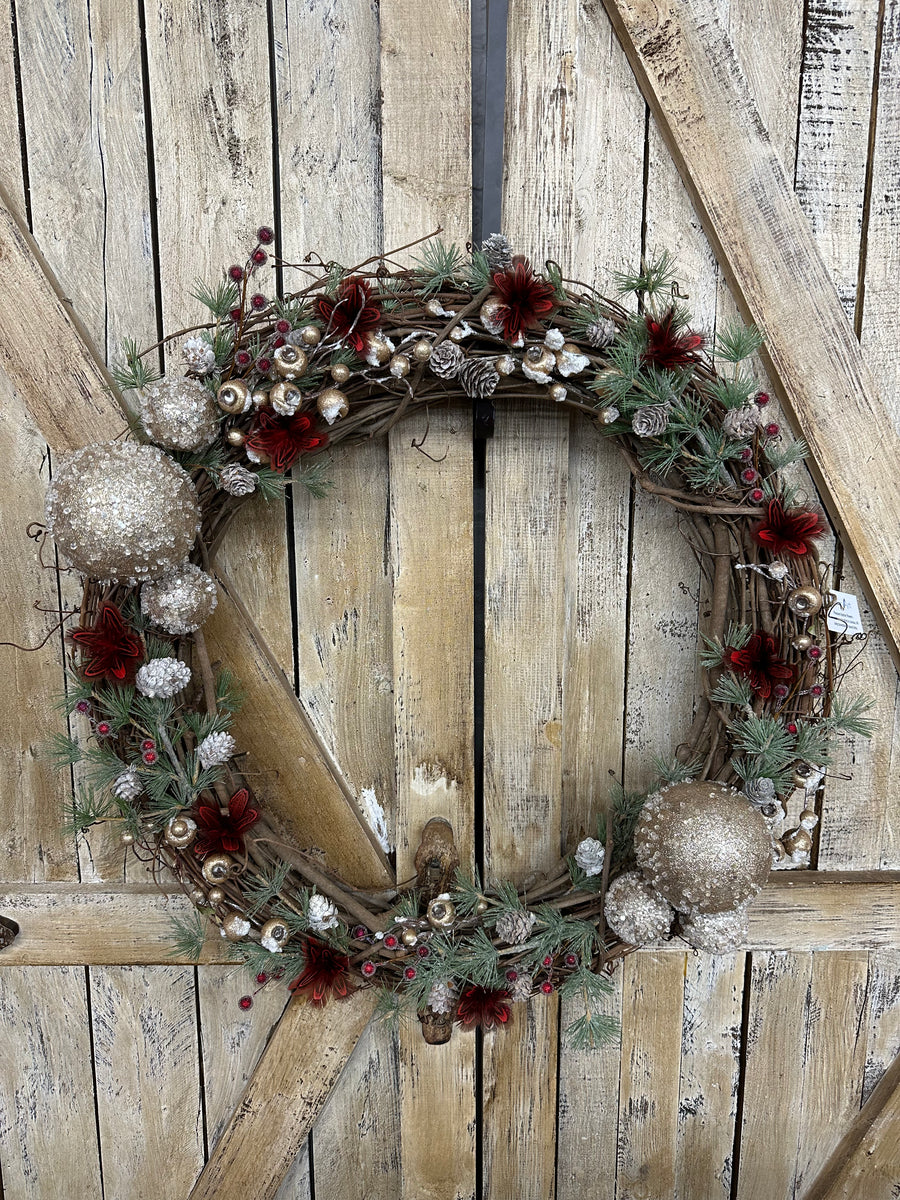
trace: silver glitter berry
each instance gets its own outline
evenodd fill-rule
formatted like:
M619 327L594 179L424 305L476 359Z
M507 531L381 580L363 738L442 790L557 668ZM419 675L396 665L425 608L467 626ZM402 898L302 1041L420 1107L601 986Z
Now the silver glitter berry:
M724 954L741 948L746 945L749 938L748 904L746 903L737 908L719 913L704 914L696 913L682 919L682 936L693 948L716 954Z
M654 944L668 937L674 913L671 904L656 892L639 871L629 871L617 877L610 885L606 894L604 912L607 925L616 935L629 944L638 946Z
M217 436L222 413L212 395L199 380L188 377L163 378L148 386L142 394L140 405L141 422L152 441L168 449L184 451L198 450L207 447Z
M601 874L605 858L605 847L598 839L586 838L579 843L574 855L575 862L587 876L595 876Z
M129 442L92 444L65 458L58 467L47 497L47 524L59 550L77 571L95 579L133 584L157 578L187 559L200 526L200 513L196 492L188 474L158 447Z
M185 562L156 581L144 585L141 594L141 605L143 613L157 626L174 635L182 636L195 631L207 620L217 606L217 590L215 582L211 576L192 563Z
M223 732L207 735L196 748L202 769L206 769L224 764L234 755L236 748L235 740L230 734Z
M650 884L681 912L720 912L733 909L759 891L767 879L771 864L771 837L763 817L741 793L718 782L696 781L674 784L647 798L634 831L635 859Z
M138 670L136 680L136 687L141 694L151 698L167 698L173 696L186 687L191 678L190 668L178 659L172 657L154 658Z
M215 354L211 345L202 336L189 336L182 344L182 355L186 368L198 375L206 375L212 370L216 363Z
M219 475L220 488L231 495L240 497L251 493L257 488L257 479L254 473L239 464L229 464L222 469Z

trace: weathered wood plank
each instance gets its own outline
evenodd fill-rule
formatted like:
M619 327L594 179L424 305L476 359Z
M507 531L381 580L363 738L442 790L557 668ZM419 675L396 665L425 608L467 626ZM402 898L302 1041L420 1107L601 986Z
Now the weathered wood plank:
M292 1000L275 1030L229 1124L191 1192L190 1200L267 1200L275 1196L288 1168L327 1098L372 1013L376 995L370 990L319 1009Z
M743 311L767 333L764 357L811 449L815 479L865 584L898 665L900 661L900 501L889 464L900 455L900 436L892 429L834 289L780 163L758 115L727 34L700 2L651 4L648 0L604 0L649 103L665 130L670 148ZM878 429L878 456L871 451L873 426Z
M183 1200L203 1160L203 1122L194 969L174 966L152 968L121 966L91 968L90 982L97 1116L105 1195L132 1195L137 1200Z
M0 1153L5 1193L9 1200L66 1200L72 1196L100 1200L103 1194L95 1117L86 975L83 968L0 969L0 1021L4 1030L3 1052L0 1056Z

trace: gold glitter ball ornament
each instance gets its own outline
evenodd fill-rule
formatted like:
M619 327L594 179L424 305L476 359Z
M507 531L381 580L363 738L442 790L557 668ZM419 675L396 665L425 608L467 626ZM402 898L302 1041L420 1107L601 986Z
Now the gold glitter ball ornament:
M440 896L430 902L427 909L427 918L431 926L436 929L450 929L456 921L456 909L452 902L444 896Z
M62 460L47 495L47 526L59 550L78 572L99 580L133 584L157 579L182 563L191 551L201 522L197 493L187 473L160 448L131 442L93 443Z
M195 631L205 622L217 606L217 587L212 577L197 566L189 562L185 562L156 581L144 585L141 592L141 611L158 627L173 635L182 636Z
M188 377L172 377L162 379L145 387L140 400L140 417L142 425L152 441L170 450L189 451L203 449L212 443L219 431L220 412L210 392L199 380Z
M283 920L274 917L263 924L260 931L260 940L262 945L271 951L275 952L286 944L290 936L290 930ZM278 948L273 951L273 947Z
M715 954L729 953L745 946L749 938L748 903L737 908L718 913L701 914L695 912L681 921L681 935L693 948Z
M207 882L215 884L221 883L229 877L235 864L231 856L223 852L218 852L207 855L203 862L201 870L204 878Z
M243 940L250 932L251 924L240 912L231 911L222 920L222 930L226 938L230 941L237 942Z
M671 785L648 797L635 828L634 841L636 861L650 885L682 913L714 913L734 909L757 893L767 880L771 864L771 838L764 819L743 794L718 782L694 781Z
M672 907L647 881L640 872L632 870L619 876L609 885L605 899L604 912L606 923L610 930L624 941L635 946L655 944L668 937L674 914Z
M251 406L251 396L249 386L242 380L228 380L219 387L217 394L217 406L228 415L237 415L247 412Z
M209 890L208 897L209 904L216 905L223 903L225 898L225 893L223 889L219 887L214 887Z
M814 616L820 611L823 601L822 595L816 588L809 586L794 588L788 595L787 604L789 609L802 618L808 618Z
M164 836L168 844L177 849L184 849L191 845L197 833L197 824L192 818L183 816L175 816L167 823Z

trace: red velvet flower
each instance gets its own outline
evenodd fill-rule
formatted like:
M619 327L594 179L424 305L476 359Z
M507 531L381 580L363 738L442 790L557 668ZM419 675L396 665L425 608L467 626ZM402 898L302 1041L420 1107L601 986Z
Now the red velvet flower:
M527 260L516 261L508 270L492 275L493 290L503 303L497 308L495 316L496 323L506 340L515 341L528 329L537 325L541 316L552 310L554 290L552 285L542 278L535 275Z
M749 679L751 689L764 699L768 699L776 685L781 682L790 682L793 678L793 668L780 657L776 640L772 635L762 631L757 631L751 635L746 645L742 649L726 648L724 655L724 662L732 671Z
M781 498L775 498L769 502L766 518L753 530L753 537L759 545L769 550L776 556L784 553L799 557L808 553L811 541L818 539L826 532L826 527L820 515L813 511L798 508L785 510Z
M134 681L139 661L143 658L143 649L140 639L130 632L118 607L105 601L101 606L96 622L91 629L80 628L72 632L71 639L84 653L81 668L85 679L102 679L117 683Z
M668 370L674 370L696 362L698 358L697 352L703 345L703 335L691 331L679 332L675 327L676 309L672 307L659 322L649 315L645 316L645 322L648 340L641 359L644 363Z
M365 347L366 335L376 329L381 319L381 310L378 304L371 300L369 285L361 279L351 278L341 282L336 301L325 297L319 299L317 306L319 314L326 323L328 333L337 335L340 340L349 343L358 354L362 354Z
M217 803L198 803L193 815L200 830L194 844L194 852L201 858L212 852L243 853L244 849L243 833L259 819L259 811L250 807L249 791L243 787L232 796L229 802L227 815L223 815Z
M306 963L303 971L289 985L290 990L296 994L305 996L310 1003L318 1007L324 1006L329 998L342 999L352 992L349 980L350 961L348 956L330 945L309 936L306 941L305 948Z
M282 474L289 470L300 456L327 444L328 434L317 430L311 417L300 412L288 417L282 417L267 409L263 409L258 412L244 445L260 455L268 457L272 470Z
M458 1003L456 1015L456 1020L469 1029L477 1026L488 1029L507 1023L510 1014L509 993L504 989L491 989L473 985L464 991Z

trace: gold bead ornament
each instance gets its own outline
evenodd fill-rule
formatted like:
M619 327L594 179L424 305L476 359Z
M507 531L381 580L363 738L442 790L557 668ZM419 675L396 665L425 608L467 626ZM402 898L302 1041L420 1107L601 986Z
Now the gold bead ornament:
M177 849L184 849L191 845L197 834L197 823L191 817L177 816L168 821L165 831L165 839L168 844Z
M307 355L303 349L293 345L287 344L274 350L272 357L272 372L281 379L294 379L303 375L307 369L308 363Z
M313 325L305 325L299 332L300 338L305 345L313 347L319 344L321 340L322 334L319 328Z
M809 586L794 588L788 595L787 600L788 608L798 616L802 618L810 618L814 616L820 611L823 601L822 595L816 588Z
M427 918L430 925L436 929L446 929L452 927L456 919L456 909L450 900L442 897L438 897L430 902L427 909Z
M345 383L349 380L351 373L349 366L343 362L336 362L330 366L330 374L335 383L339 385Z
M408 927L403 930L400 936L400 940L404 946L411 947L417 943L418 939L418 933L416 929Z
M275 943L279 947L284 945L289 940L290 932L284 921L277 918L273 918L262 925L260 932L261 942L264 944L268 941Z
M237 942L245 939L251 928L250 922L239 912L231 911L222 919L222 929L228 941Z
M227 432L226 439L228 444L234 447L239 447L243 445L246 439L246 434L242 431L238 429L232 429Z
M209 855L204 859L201 870L204 878L211 883L220 883L228 878L231 874L235 863L231 856L225 853L214 853Z
M413 358L418 362L427 362L430 357L432 347L431 343L423 339L416 342L412 349Z
M208 896L208 900L211 905L218 905L224 902L225 898L225 894L223 889L219 887L214 887L209 890Z
M229 415L237 415L248 411L251 405L250 390L247 384L241 380L229 380L221 385L217 393L217 402L220 409Z

